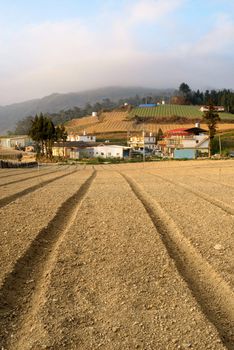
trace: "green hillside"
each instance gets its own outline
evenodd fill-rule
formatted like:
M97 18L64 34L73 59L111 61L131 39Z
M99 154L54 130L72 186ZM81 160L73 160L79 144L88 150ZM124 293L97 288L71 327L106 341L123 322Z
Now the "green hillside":
M203 114L203 113L199 111L199 106L177 105L160 105L156 107L142 108L137 107L132 110L130 114L130 118L134 118L135 116L148 118L151 117L166 117L177 116L189 118L193 119L198 118L202 118ZM222 112L224 113L219 113L221 119L225 120L226 119L233 119L234 121L234 114L228 113L226 113Z

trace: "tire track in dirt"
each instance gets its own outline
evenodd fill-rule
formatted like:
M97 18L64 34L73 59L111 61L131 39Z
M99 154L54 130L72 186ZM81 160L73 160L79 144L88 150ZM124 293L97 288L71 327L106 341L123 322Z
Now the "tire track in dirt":
M190 186L183 184L179 182L174 182L173 180L169 179L167 179L157 174L155 174L150 172L146 172L149 174L156 177L160 178L162 181L167 182L175 186L178 186L193 194L199 198L201 198L206 201L224 211L229 214L234 215L234 208L230 206L222 201L215 198L205 193L198 190L192 190Z
M27 180L36 178L50 174L53 174L58 172L62 170L65 170L61 168L56 170L52 169L54 170L48 170L48 168L46 173L44 172L45 173L40 173L40 171L35 170L34 174L30 176L26 177L22 178L24 179L20 179L16 180L18 179L8 182L6 182L2 184L0 184L0 187L7 186L13 184L22 182L27 181Z
M49 285L51 272L56 261L59 247L66 234L72 225L75 219L81 203L96 176L96 171L93 171L86 181L80 186L79 190L62 204L58 209L57 213L47 226L41 230L24 255L17 262L13 270L6 278L0 292L0 305L2 305L0 312L0 341L1 349L14 350L20 350L24 348L24 340L28 334L27 330L33 327L36 314L45 297L46 287Z
M122 173L122 175L125 179L136 196L141 202L145 208L157 230L161 236L163 242L170 256L174 260L180 274L187 283L189 288L199 304L202 310L209 320L213 323L220 335L223 344L230 350L234 350L234 293L230 287L201 255L196 249L178 228L172 219L158 203L150 197L138 183L130 177Z
M28 194L53 182L57 180L65 177L68 176L77 171L77 169L74 170L66 174L60 175L56 177L39 183L33 186L27 188L21 191L14 194L1 199L0 200L0 208L14 201L19 198Z

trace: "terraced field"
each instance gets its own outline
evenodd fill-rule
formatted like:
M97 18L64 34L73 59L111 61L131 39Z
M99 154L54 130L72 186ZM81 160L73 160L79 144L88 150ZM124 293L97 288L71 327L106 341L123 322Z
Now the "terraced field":
M130 349L165 349L230 350L234 348L234 187L233 183L234 161L196 161L87 166L48 166L37 169L0 169L1 198L0 219L0 348L9 350L50 349Z
M197 118L201 119L204 113L199 110L200 106L196 106L176 105L171 105L167 104L169 105L160 105L156 107L146 108L135 108L131 111L130 116L130 118L135 116L135 115L146 118L151 117L164 117L179 116L189 118L193 118L191 119ZM224 120L227 119L234 119L234 115L230 113L219 113L220 118Z
M83 132L84 129L88 133L99 135L102 134L116 132L124 132L122 133L131 132L141 132L144 128L146 132L151 132L156 133L160 128L165 131L177 128L185 127L189 128L195 125L193 123L179 124L160 123L154 122L144 124L142 123L137 124L133 120L129 120L127 112L122 112L114 111L112 112L104 113L98 120L97 117L85 117L80 119L76 119L71 121L66 124L67 131L72 131ZM234 129L234 124L221 123L217 126L219 131L232 130ZM206 129L206 125L201 123L201 127Z

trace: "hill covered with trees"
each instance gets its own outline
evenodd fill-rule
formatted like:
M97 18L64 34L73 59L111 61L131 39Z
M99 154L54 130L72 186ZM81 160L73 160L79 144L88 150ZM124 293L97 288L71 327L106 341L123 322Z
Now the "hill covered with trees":
M74 93L60 94L53 94L40 99L36 99L20 103L13 104L6 106L0 106L0 135L6 134L8 130L14 131L16 127L16 123L29 116L33 117L37 114L43 113L51 115L54 122L57 123L61 123L74 118L79 118L92 112L93 108L97 108L97 106L92 106L98 103L113 108L120 103L119 102L127 99L129 103L136 104L145 96L155 96L169 98L173 95L174 89L159 89L139 87L107 87L98 89ZM110 106L110 101L112 102Z
M231 122L234 120L234 92L228 89L218 90L207 90L203 92L199 90L193 91L186 83L182 83L177 90L168 89L164 90L145 88L120 88L116 87L99 89L81 93L73 94L55 94L42 99L15 105L0 108L0 133L7 132L3 128L6 121L12 126L11 131L17 134L27 134L35 114L43 113L53 121L54 125L63 124L74 119L79 119L92 114L93 110L99 114L118 109L126 102L131 106L129 118L135 119L136 123L149 122L158 122L183 123L189 120L202 118L202 113L199 109L199 105L208 105L211 101L213 105L219 105L224 106L225 112L219 114L222 121ZM155 107L147 108L137 108L141 103L155 103L162 102L163 99L166 104ZM9 108L3 113L10 113L9 117L1 119L2 108ZM17 119L13 125L13 120L16 116L17 111ZM15 110L11 111L14 106ZM20 114L23 117L19 118Z

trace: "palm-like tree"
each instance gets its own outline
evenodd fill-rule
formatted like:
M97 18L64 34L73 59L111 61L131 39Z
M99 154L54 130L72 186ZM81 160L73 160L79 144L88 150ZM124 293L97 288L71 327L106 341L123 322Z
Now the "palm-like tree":
M216 133L217 128L217 124L220 120L219 114L216 111L214 106L211 101L207 107L208 110L204 112L203 117L203 121L207 124L209 131L209 157L211 157L211 154L212 142Z

